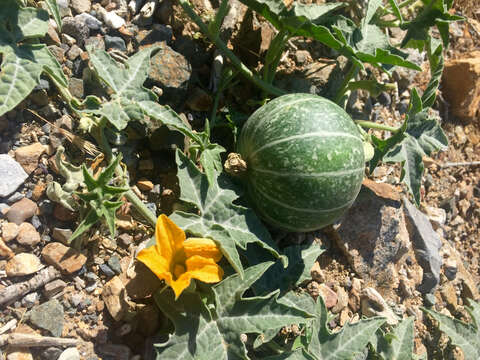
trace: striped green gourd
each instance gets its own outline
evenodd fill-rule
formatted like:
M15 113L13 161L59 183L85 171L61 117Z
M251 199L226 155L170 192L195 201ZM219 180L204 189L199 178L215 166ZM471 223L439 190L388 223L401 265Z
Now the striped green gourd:
M362 137L353 121L343 109L329 100L315 95L305 94L288 94L274 99L254 112L244 125L239 138L237 151L246 162L248 168L245 177L249 197L259 215L267 222L277 227L290 231L309 231L321 228L335 221L352 205L360 189L364 173L365 161Z

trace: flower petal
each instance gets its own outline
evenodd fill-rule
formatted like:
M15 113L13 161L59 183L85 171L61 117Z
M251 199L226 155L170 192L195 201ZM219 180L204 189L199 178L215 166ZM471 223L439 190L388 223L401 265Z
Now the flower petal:
M171 285L172 279L172 275L169 271L169 264L167 260L163 256L159 254L156 246L152 246L142 250L137 254L137 259L143 263L159 278L163 280L168 284Z
M190 284L192 277L190 273L187 272L180 275L177 280L173 280L171 284L169 284L173 290L175 294L175 300L178 299L178 298L181 294Z
M224 273L222 268L218 265L215 262L212 258L207 258L200 256L196 255L186 259L186 264L187 270L186 274L188 274L193 278L208 283L213 283L221 281Z
M156 245L158 253L168 261L168 267L172 263L175 256L178 251L183 248L183 243L186 237L184 231L177 226L174 222L169 219L166 215L162 214L157 219L155 236L156 238Z
M222 253L220 249L214 240L206 238L196 238L192 237L187 239L184 243L184 248L185 254L187 258L197 255L201 256L205 258L210 258L217 262L222 258Z

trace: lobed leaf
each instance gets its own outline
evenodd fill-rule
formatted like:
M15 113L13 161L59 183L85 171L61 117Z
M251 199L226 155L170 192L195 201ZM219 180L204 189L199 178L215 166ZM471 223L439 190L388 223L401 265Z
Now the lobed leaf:
M218 242L225 256L236 271L243 275L243 268L236 246L245 250L250 243L259 245L276 257L281 257L268 232L252 210L232 203L239 197L238 191L228 178L222 174L218 176L213 184L209 184L206 175L202 174L188 158L177 150L176 158L178 169L178 177L181 191L180 200L197 207L198 213L189 213L182 211L177 211L169 217L185 231L195 236L211 238Z
M403 320L389 333L379 339L377 351L385 360L413 360L414 334L414 317L410 317Z
M254 297L244 298L243 294L258 277L269 267L272 263L263 263L245 270L244 281L238 273L231 276L212 288L214 294L216 306L215 313L210 312L197 294L183 294L175 303L171 294L156 294L155 299L161 310L171 319L175 326L175 333L166 344L162 344L158 349L157 359L248 359L242 334L258 333L268 329L274 329L295 323L304 322L309 318L309 314L295 308L290 308L276 301L276 294L272 294L266 297Z
M421 309L426 313L430 315L434 320L438 321L440 330L444 332L448 336L449 336L453 344L461 348L463 352L465 360L476 360L480 358L480 339L478 327L472 324L467 324L457 319L453 319L447 316L428 309Z

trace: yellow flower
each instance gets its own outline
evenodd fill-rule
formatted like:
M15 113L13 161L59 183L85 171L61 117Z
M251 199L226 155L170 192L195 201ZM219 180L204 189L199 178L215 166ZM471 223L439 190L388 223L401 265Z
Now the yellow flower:
M157 220L155 236L156 238L156 244L139 252L137 259L144 263L157 277L165 281L174 291L177 299L180 295L190 284L192 278L208 283L213 283L221 281L223 274L221 267L216 264L221 258L222 254L219 248L213 240L205 238L189 238L187 241L184 231L180 228L166 216L162 214Z

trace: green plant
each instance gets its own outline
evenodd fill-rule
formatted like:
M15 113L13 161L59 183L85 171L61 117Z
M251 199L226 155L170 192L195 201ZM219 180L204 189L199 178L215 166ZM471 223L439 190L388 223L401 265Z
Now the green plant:
M240 174L246 185L251 202L260 216L273 225L291 231L312 231L332 223L353 203L360 189L365 170L365 161L363 139L355 124L342 108L328 100L311 94L290 94L276 98L257 110L244 125L240 134L237 149L246 164L246 169Z
M348 58L348 63L342 70L338 64L335 74L341 73L343 80L339 82L337 76L331 76L324 92L340 105L344 105L352 91L363 89L371 92L376 95L381 91L395 88L396 84L392 83L382 84L373 79L358 79L360 70L365 69L365 64L369 64L390 75L395 65L417 70L421 70L417 65L407 60L407 54L390 44L385 28L399 27L407 31L401 45L427 51L430 64L431 78L420 100L416 90L412 92L410 110L403 126L397 128L369 121L357 120L357 124L363 127L388 131L393 134L390 138L380 139L373 136L367 136L375 150L375 158L369 163L371 172L380 161L389 162L400 162L402 166L402 179L412 194L417 205L420 203L420 186L424 169L421 156L428 155L433 151L444 150L447 145L446 137L434 118L429 115L428 108L434 104L443 66L443 52L448 43L448 23L462 18L448 13L453 1L441 0L425 0L398 4L395 0L390 1L384 7L381 0L369 0L358 24L339 13L346 4L342 3L310 4L293 3L288 9L281 0L241 0L247 6L261 15L275 26L278 32L266 54L263 70L264 75L262 80L245 67L241 62L225 45L218 36L218 26L209 27L197 16L187 0L181 0L180 3L185 11L207 36L244 76L260 87L264 92L278 96L284 92L272 85L277 66L288 39L294 36L302 36L317 40L333 50L336 57L342 55ZM223 10L217 13L215 24L221 23L227 11ZM430 30L435 25L441 34L441 40L435 39ZM387 15L394 16L396 20L384 20Z
M468 360L472 360L480 358L480 326L480 306L477 301L469 300L469 306L465 307L471 317L472 321L471 323L466 323L462 321L428 309L422 309L425 313L429 315L438 322L439 329L445 333L451 340L452 344L461 348L463 353L464 359Z
M58 62L48 49L45 44L35 43L38 39L44 37L48 28L48 12L30 7L21 7L16 0L3 0L0 15L0 53L2 57L0 68L0 116L16 107L22 100L26 98L38 83L42 74L46 73L55 82L67 87L68 83Z

